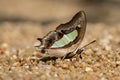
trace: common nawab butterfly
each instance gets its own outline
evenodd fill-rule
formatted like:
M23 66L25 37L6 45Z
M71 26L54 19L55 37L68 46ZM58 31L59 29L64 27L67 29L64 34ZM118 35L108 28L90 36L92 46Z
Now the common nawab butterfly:
M38 39L41 43L41 44L36 46L40 52L44 54L46 58L47 57L54 57L59 58L57 57L66 58L73 57L74 55L79 54L84 50L80 49L79 50L79 46L81 42L83 39L86 29L86 16L84 11L79 11L70 21L64 24L60 24L56 29L57 30L51 31L47 34L47 35L42 38L37 38L37 41Z

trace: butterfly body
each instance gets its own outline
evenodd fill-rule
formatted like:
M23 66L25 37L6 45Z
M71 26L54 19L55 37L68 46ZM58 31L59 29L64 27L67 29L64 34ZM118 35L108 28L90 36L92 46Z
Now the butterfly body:
M64 24L59 25L56 29L56 30L50 32L45 36L42 38L38 38L38 39L41 43L42 44L36 47L38 47L40 52L48 56L53 57L63 57L68 54L70 53L75 54L75 53L79 47L80 44L83 39L85 33L86 27L86 16L84 11L81 11L79 12L68 22Z

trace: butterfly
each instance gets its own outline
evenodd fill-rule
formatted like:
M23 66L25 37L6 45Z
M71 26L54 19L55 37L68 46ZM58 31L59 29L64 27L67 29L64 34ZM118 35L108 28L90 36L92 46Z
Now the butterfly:
M84 37L86 29L86 23L87 23L86 19L86 15L84 11L79 11L78 13L74 15L72 19L68 22L64 24L60 24L54 31L51 31L46 35L42 38L37 38L37 40L39 40L41 44L38 46L37 46L39 51L43 54L45 54L45 58L46 56L49 57L53 57L60 58L58 57L62 58L61 57L67 58L72 57L77 53L81 53L82 51L83 50L79 49L79 45L80 45Z

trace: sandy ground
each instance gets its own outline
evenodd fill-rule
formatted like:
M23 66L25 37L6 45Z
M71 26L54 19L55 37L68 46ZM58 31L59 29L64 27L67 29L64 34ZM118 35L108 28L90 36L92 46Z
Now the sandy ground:
M55 0L44 0L38 1L28 0L24 1L14 0L7 2L7 0L0 0L0 80L14 80L12 79L19 80L94 80L120 80L120 33L119 12L119 1L117 0L111 0L109 1L107 0L103 3L96 3L96 2L93 4L89 2L88 3L82 0L81 1L75 0L74 2L66 0L57 1ZM57 59L54 63L54 61L43 62L38 60L41 56L40 53L36 52L35 47L34 49L34 44L37 40L35 38L42 37L50 31L55 29L59 24L64 23L69 21L75 13L82 9L86 11L88 23L86 33L83 41L81 45L80 44L81 47L86 44L93 40L97 40L96 42L90 45L86 48L82 54L82 59L78 58L78 57L70 59L66 59L62 61L61 59ZM100 11L94 11L98 9Z

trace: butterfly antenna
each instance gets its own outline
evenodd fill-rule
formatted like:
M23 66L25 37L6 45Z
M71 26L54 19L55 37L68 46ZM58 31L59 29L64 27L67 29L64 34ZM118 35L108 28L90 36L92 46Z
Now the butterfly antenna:
M95 42L97 41L95 40L94 40L89 43L80 48L81 49L85 48L86 47Z

